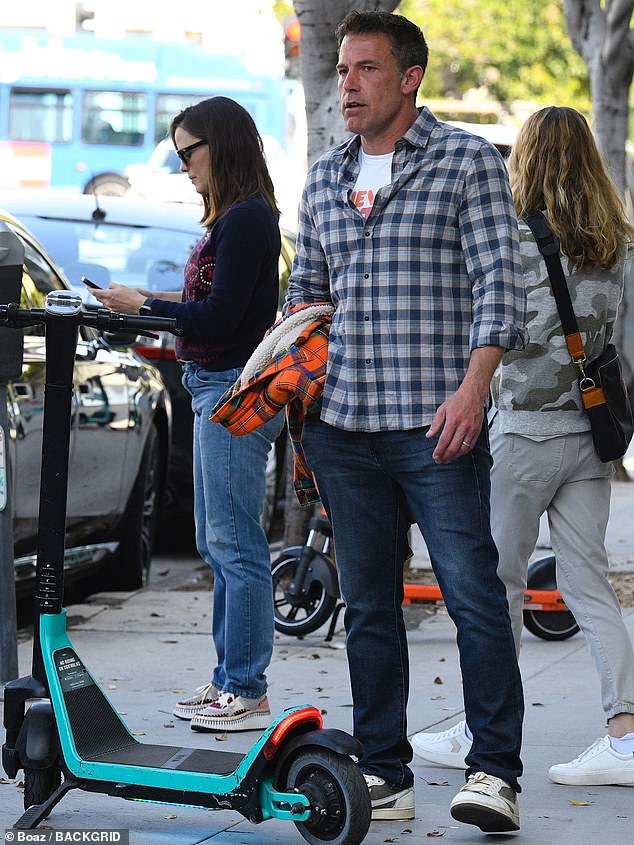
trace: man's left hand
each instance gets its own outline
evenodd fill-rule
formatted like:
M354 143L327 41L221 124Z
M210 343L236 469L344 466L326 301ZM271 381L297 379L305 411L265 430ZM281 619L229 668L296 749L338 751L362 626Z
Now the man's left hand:
M484 407L479 393L463 383L460 388L453 394L438 408L431 426L427 434L428 438L435 437L440 431L440 436L433 454L434 462L441 464L447 464L469 452L472 448L480 434L484 417Z
M433 456L436 463L446 464L468 453L473 447L480 434L484 418L485 406L491 380L505 350L496 346L483 346L473 350L466 375L458 390L439 406L426 436L430 438L440 434Z

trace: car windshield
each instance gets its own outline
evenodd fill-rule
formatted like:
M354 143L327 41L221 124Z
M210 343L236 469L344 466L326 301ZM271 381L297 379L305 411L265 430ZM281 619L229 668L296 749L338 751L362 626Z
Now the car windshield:
M81 275L86 276L103 287L111 281L129 286L158 291L181 290L183 283L183 270L188 257L198 238L197 234L174 229L127 225L108 222L88 222L50 219L21 214L22 219L63 269L72 285L81 290Z

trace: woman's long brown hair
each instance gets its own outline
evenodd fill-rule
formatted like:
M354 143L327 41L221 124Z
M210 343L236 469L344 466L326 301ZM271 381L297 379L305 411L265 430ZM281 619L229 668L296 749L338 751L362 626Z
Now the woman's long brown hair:
M610 269L624 254L624 243L634 239L634 228L627 218L624 205L611 178L586 120L577 110L566 107L546 107L532 114L525 122L520 130L509 157L509 171L515 206L519 217L545 210L550 225L560 242L562 251L582 270L597 266Z
M207 141L209 146L210 166L208 176L207 191L203 196L204 210L201 224L209 229L232 205L253 197L260 196L268 203L275 214L279 216L273 185L264 157L262 139L251 116L240 104L229 98L218 96L204 100L185 109L174 118L170 126L170 136L174 142L175 131L179 126L196 138Z

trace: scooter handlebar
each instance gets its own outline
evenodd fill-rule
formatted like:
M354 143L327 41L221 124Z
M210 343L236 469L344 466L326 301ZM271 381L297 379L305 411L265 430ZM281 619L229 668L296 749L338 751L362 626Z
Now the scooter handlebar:
M177 333L176 320L172 318L162 317L151 315L130 315L111 311L105 308L89 309L82 309L75 315L78 322L83 325L90 326L103 331L116 332L145 333L152 330L158 331L162 330ZM47 310L42 308L22 309L15 303L0 306L0 324L17 327L29 326L46 322Z
M149 331L167 331L176 334L176 320L172 318L162 317L151 315L129 315L103 308L83 312L80 320L82 324L92 326L103 331L114 332L124 332L141 333Z

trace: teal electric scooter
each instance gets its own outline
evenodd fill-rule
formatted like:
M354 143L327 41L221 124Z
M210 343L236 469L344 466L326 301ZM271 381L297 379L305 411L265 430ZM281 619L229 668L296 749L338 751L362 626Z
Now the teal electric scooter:
M361 745L343 730L323 729L321 713L312 706L292 707L276 718L247 754L141 743L133 736L94 679L67 636L64 603L64 548L73 371L79 328L82 324L110 332L146 333L150 329L174 330L174 320L145 316L127 316L104 309L84 310L79 297L64 290L48 294L45 309L22 310L16 305L0 306L0 324L18 328L35 324L45 324L47 356L37 564L36 617L31 675L11 682L5 688L3 767L10 779L24 769L24 812L13 828L25 830L36 828L68 791L75 789L142 801L235 810L255 824L271 818L292 821L307 842L352 845L361 843L369 829L371 810L368 788L351 755L360 756Z

